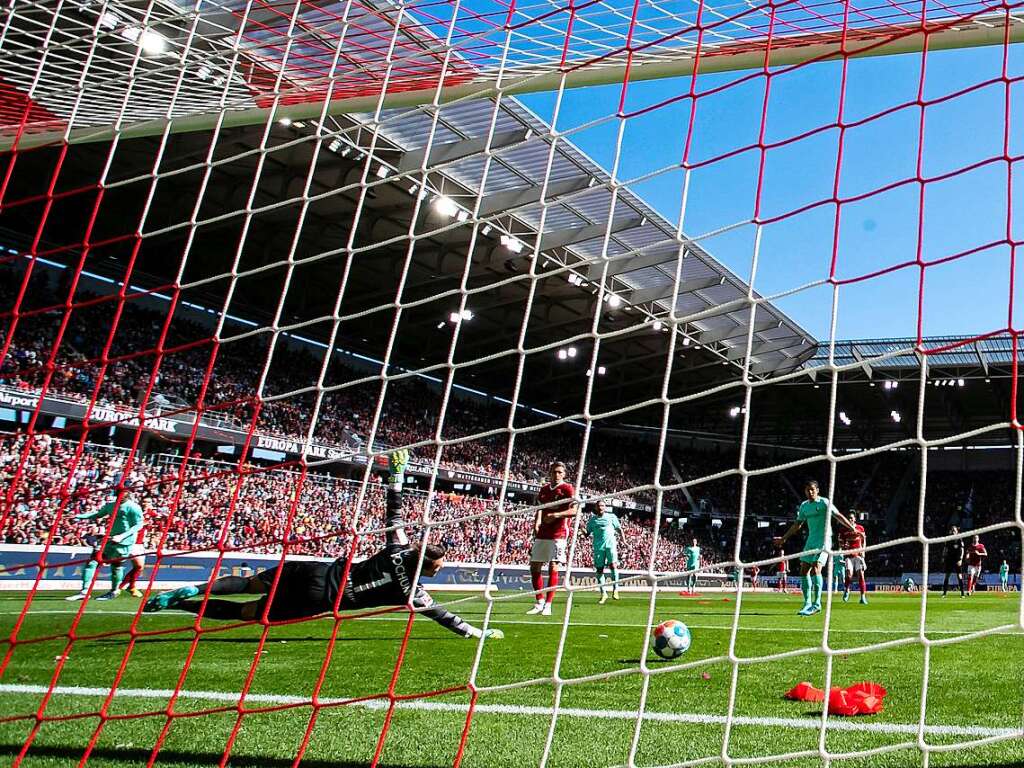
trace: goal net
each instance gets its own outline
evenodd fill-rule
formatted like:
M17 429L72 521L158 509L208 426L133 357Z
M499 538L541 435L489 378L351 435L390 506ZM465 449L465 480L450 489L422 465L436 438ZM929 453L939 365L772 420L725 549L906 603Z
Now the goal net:
M9 3L0 34L0 627L0 746L15 764L512 765L880 764L1017 764L1023 690L990 658L1011 659L1022 623L1015 593L1022 565L1015 270L1020 234L1024 10L1018 3L784 2L759 3L298 0L44 0ZM223 622L203 589L188 612L142 610L161 591L232 575L245 579L288 562L341 562L343 577L389 542L387 455L408 448L401 517L419 555L412 580L483 633L458 643L410 602L276 622L268 612ZM843 577L837 518L822 561L821 613L798 618L799 598L786 596L816 548L786 534L810 477L841 513L856 510L866 527L871 609L840 600ZM563 569L530 575L531 543L553 508L535 498L560 460L583 512L569 519ZM889 688L885 712L870 719L839 718L830 702L793 706L782 695L803 680L825 691L868 680ZM598 503L619 517L617 569L601 567L590 524ZM690 625L692 649L668 662L654 655L651 629L668 618ZM118 516L94 513L138 503L145 530L123 540ZM969 613L935 601L979 589ZM988 548L983 572L968 572L976 537ZM446 548L446 567L429 574L428 544ZM270 584L271 603L295 596L279 575Z

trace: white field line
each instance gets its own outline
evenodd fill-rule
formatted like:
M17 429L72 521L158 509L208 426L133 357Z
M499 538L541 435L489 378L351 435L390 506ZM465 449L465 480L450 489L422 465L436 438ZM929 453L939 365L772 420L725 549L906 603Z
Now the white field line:
M884 723L829 718L827 730L914 735L918 733L918 724ZM925 725L925 735L942 736L995 737L1024 736L1022 728L999 728L976 726ZM821 727L819 717L793 718L777 718L733 716L733 725L817 730ZM643 714L646 721L710 725L724 725L728 720L727 716L698 713L647 712ZM474 709L475 714L485 714L550 717L553 710L549 707L502 704L478 704ZM559 715L587 719L636 721L636 711L559 707ZM468 704L427 700L396 701L396 708L417 711L467 713ZM202 701L236 703L240 694L231 692L184 690L178 693L178 698ZM310 703L310 697L250 693L245 697L249 704L273 705ZM119 688L114 698L167 700L175 693L170 689L141 689ZM107 697L111 689L99 687L59 686L52 689L55 694L66 696ZM0 693L41 695L50 690L44 685L0 684ZM343 705L373 710L385 710L390 705L386 698ZM340 704L348 699L320 699L323 704Z
M839 634L865 634L895 636L917 636L918 628L895 629L841 628L833 626L829 630L830 635ZM738 632L803 633L822 634L823 627L819 625L813 627L741 626ZM554 627L561 627L561 619L556 621L492 618L489 623L493 625L544 625ZM648 625L640 623L596 622L582 622L571 620L570 627L605 627L646 629ZM985 626L971 629L949 630L927 629L927 636L942 635L958 636L986 630ZM375 616L352 619L361 622L379 621L404 622L408 620L404 614L393 616ZM689 629L731 631L732 626L723 624L701 624L687 623ZM153 618L174 618L181 619L189 615L184 612L169 611L153 614L143 614L146 620ZM72 609L54 609L30 610L30 615L58 614L75 614L78 610ZM137 611L125 611L103 610L101 614L92 615L112 615L135 616ZM0 615L20 615L20 611L0 611ZM1004 631L996 634L1023 634L1024 630L1019 631Z

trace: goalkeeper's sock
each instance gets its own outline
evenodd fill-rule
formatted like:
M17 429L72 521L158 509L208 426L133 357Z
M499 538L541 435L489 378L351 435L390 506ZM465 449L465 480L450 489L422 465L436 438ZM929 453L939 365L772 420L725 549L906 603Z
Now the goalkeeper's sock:
M210 594L240 594L245 592L247 588L249 579L245 577L237 576L224 576L213 581L210 585ZM205 593L206 585L200 585L197 587L198 593Z
M618 575L617 568L613 566L610 570L611 576L613 583L613 589L618 590L618 581L619 577Z
M214 599L206 600L204 614L206 618L217 620L242 620L242 609L248 603ZM175 608L197 614L204 605L203 601L193 601L176 605Z
M98 560L90 559L83 568L82 573L82 591L85 592L89 587L93 580L95 573L99 566Z
M812 604L811 595L811 577L809 573L801 576L801 588L804 599L804 607L808 607Z
M823 578L821 574L815 574L812 579L812 603L815 607L820 608L822 599L823 589Z

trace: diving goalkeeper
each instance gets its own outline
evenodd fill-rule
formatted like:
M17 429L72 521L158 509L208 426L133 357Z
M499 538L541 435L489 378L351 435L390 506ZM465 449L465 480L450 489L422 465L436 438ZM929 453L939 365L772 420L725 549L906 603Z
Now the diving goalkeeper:
M270 604L266 617L273 622L312 617L333 611L336 603L341 611L411 604L415 610L462 637L502 639L504 634L498 629L480 630L434 602L422 585L412 585L420 553L419 545L411 544L404 530L402 518L403 473L408 460L408 451L400 450L390 456L390 482L387 492L386 545L380 552L364 561L350 564L347 582L341 588L347 560L343 557L332 562L310 561L289 561L250 577L224 576L208 584L188 586L160 594L147 601L144 611L154 612L172 608L198 614L202 610L207 619L256 621ZM445 548L435 544L426 544L421 576L434 576L443 566ZM211 595L255 594L261 599L243 602L215 599L204 601L191 599L205 594L208 587ZM269 593L279 570L280 574L272 602Z

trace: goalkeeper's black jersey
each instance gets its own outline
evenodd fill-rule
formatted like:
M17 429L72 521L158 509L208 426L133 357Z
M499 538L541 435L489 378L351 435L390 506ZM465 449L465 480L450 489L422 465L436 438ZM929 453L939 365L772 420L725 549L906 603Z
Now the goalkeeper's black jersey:
M456 633L465 636L470 634L471 627L458 616L435 604L427 591L419 584L413 591L413 582L419 558L419 547L391 541L379 552L366 560L351 565L340 608L347 610L406 605L412 595L412 604L419 612ZM325 598L332 603L336 600L345 571L346 559L342 558L335 561L328 567ZM401 524L401 492L388 489L388 528Z

